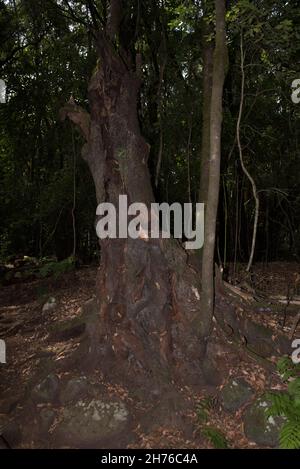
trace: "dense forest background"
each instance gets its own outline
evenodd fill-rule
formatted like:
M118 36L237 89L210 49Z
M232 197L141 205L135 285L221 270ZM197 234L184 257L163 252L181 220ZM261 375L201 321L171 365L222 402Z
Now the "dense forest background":
M93 44L92 30L85 25L101 19L92 17L86 1L69 2L46 0L1 0L0 8L1 53L0 57L1 77L7 83L7 103L0 106L0 257L3 262L12 256L56 257L59 261L74 254L82 264L98 258L98 247L94 225L96 202L93 183L85 162L80 157L81 137L69 122L62 123L59 118L59 110L72 96L76 103L88 108L87 83L97 61ZM299 76L300 12L298 1L242 0L228 4L227 23L230 64L225 84L220 199L218 219L217 254L223 264L232 261L247 262L250 253L255 206L251 186L241 167L236 136L236 128L241 98L241 70L240 37L243 36L245 81L244 108L240 129L240 137L245 165L255 181L260 201L260 209L255 256L255 261L299 260L300 246L300 190L299 128L300 106L291 101L292 83ZM157 200L171 202L199 202L203 95L203 21L201 8L197 1L140 1L126 1L126 29L122 31L130 46L141 52L143 79L139 108L139 116L143 134L151 147L149 165ZM97 8L105 14L106 2L97 1Z

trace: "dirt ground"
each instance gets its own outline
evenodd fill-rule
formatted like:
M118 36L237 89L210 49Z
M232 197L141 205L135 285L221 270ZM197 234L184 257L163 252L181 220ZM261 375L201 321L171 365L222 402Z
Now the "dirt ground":
M18 414L34 378L46 357L55 363L66 360L77 349L79 342L78 338L60 341L52 338L53 325L75 318L81 314L81 305L94 296L96 267L88 267L67 274L56 280L50 278L0 287L0 338L5 340L7 348L7 364L0 364L0 417L9 418ZM212 398L207 424L223 432L230 447L239 448L256 448L255 443L248 441L244 435L241 416L243 408L233 414L225 413L218 400L218 392L224 383L216 388L206 387L196 392L187 386L179 387L174 383L177 394L182 395L187 404L179 419L174 415L166 416L165 422L154 422L149 419L149 426L139 426L138 416L149 411L149 404L141 400L134 389L129 389L118 383L103 376L100 367L92 373L92 378L108 396L116 396L125 402L135 419L135 426L132 439L127 446L137 448L209 448L214 446L203 435L198 424L197 405L209 394ZM224 376L245 379L256 391L255 398L262 395L266 389L281 389L282 385L278 375L271 372L245 354L241 353L238 360L232 362L232 350L228 347L228 353L223 353L221 366ZM276 263L265 266L258 265L255 270L256 282L260 282L261 290L270 295L287 295L289 285L293 285L295 275L299 270L299 265L295 264ZM253 312L255 321L265 324L288 335L297 309L290 307L271 308L267 312L258 307ZM50 297L55 297L57 305L56 310L49 312L42 312L43 306ZM25 437L14 447L33 447L34 443ZM224 340L214 331L216 342ZM69 370L61 370L61 376L70 374ZM287 320L283 327L283 315Z

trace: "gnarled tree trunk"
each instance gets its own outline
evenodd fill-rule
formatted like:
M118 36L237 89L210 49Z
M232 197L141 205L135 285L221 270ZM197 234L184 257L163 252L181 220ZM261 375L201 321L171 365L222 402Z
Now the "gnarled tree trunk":
M128 372L147 374L157 379L180 377L199 380L200 369L198 333L200 293L199 276L187 265L187 254L177 241L165 239L129 239L101 239L101 263L98 282L99 321L92 338L90 350L94 358L105 357L105 362ZM86 141L82 153L90 168L95 184L98 203L110 201L117 209L120 194L127 194L129 204L136 202L143 203L149 207L154 200L147 163L149 147L140 133L137 111L137 103L140 84L137 71L129 53L122 48L117 52L112 40L117 33L118 19L113 17L114 11L121 11L116 7L112 9L106 33L98 33L97 49L99 60L89 86L90 114L71 101L62 109L62 117L69 117L80 129Z
M206 365L203 359L207 341L211 333L213 312L217 318L218 324L225 332L238 338L248 336L247 321L237 317L232 298L228 298L221 281L214 292L213 265L216 215L218 200L221 126L222 122L222 94L226 68L225 0L216 0L217 28L210 127L210 160L208 206L206 225L206 238L204 251L202 295L200 300L200 274L189 265L186 251L173 239L112 239L100 240L101 250L101 263L97 282L98 314L97 321L89 326L88 356L82 357L82 363L91 362L95 366L148 385L147 378L156 383L170 383L175 379L199 384L206 375ZM99 60L89 85L89 113L71 101L61 110L62 118L68 117L78 126L85 140L81 155L87 162L94 180L98 203L110 202L117 208L120 194L127 194L129 203L139 202L149 206L154 200L147 163L149 147L141 135L138 120L137 103L140 84L139 73L128 51L121 47L117 50L113 39L117 34L121 16L115 0L109 16L106 32L98 32L97 48ZM214 306L215 292L218 300Z

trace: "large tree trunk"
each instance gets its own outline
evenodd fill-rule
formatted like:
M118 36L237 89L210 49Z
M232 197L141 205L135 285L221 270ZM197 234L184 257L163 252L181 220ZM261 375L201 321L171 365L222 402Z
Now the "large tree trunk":
M102 361L128 373L148 375L156 380L176 377L198 381L200 375L199 344L197 334L199 318L200 291L199 276L187 263L187 254L177 241L165 239L100 239L101 259L98 282L99 322L92 334L90 351L94 359L101 357ZM86 141L82 153L90 168L95 184L98 203L110 202L117 208L120 194L127 194L129 203L140 202L149 206L154 200L147 163L149 147L140 133L137 111L137 103L140 84L137 71L128 53L122 49L117 52L106 34L99 34L97 49L99 58L97 68L90 81L89 90L90 114L72 102L67 104L62 111L62 117L68 117L79 126ZM118 23L116 19L108 28L110 37L115 33Z

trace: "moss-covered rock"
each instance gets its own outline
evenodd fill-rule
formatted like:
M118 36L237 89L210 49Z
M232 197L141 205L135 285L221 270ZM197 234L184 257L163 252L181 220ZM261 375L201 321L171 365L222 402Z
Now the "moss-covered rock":
M231 379L223 388L220 392L220 398L223 407L226 411L230 412L234 412L238 410L250 400L254 394L254 392L250 385L242 378L238 378L236 379Z
M129 417L129 413L124 403L115 401L108 401L96 399L87 399L78 401L75 405L63 408L62 419L56 431L56 439L60 441L60 444L65 444L80 448L99 447L104 442L112 439L117 445L118 436L125 432L128 425Z
M260 446L273 447L277 447L279 444L279 437L280 429L284 421L283 417L268 417L265 410L268 408L270 403L266 399L261 398L248 407L243 417L244 431L246 437Z

